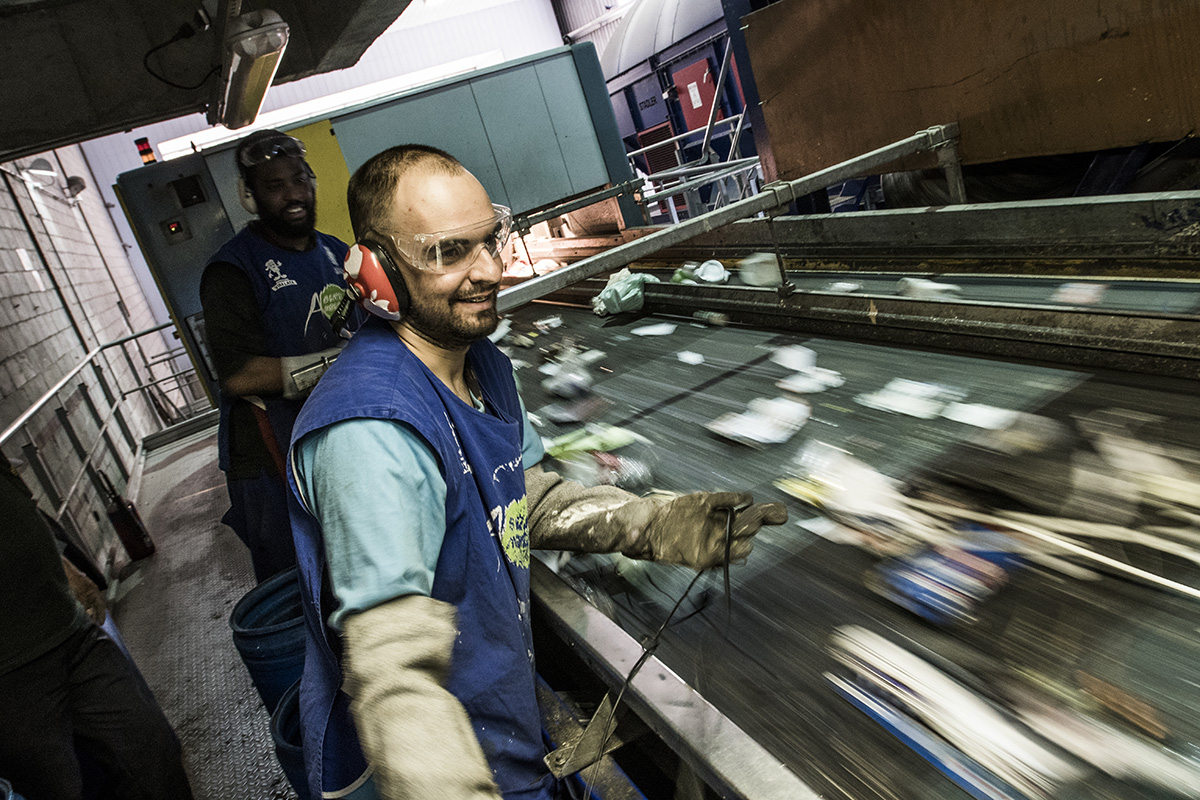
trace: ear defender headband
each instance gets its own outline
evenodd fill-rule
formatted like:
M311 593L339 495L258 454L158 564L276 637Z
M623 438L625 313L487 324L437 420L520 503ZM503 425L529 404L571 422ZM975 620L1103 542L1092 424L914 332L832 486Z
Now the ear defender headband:
M392 321L399 321L408 312L410 304L409 294L402 275L392 259L383 247L368 240L359 240L350 247L344 262L344 276L350 296L357 301L371 314Z

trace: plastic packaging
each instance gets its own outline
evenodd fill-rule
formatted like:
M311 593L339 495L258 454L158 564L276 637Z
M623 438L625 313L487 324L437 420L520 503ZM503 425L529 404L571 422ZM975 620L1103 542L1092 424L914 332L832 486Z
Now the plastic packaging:
M633 274L626 268L611 275L605 287L592 301L593 310L599 317L623 312L640 310L644 303L644 284L661 282L656 276L642 273Z

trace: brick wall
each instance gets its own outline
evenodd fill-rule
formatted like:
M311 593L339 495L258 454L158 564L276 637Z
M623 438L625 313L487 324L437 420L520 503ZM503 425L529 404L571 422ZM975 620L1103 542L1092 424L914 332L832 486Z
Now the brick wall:
M0 166L0 427L6 428L99 346L155 326L149 307L79 147L70 147ZM159 389L135 392L119 403L115 416L109 409L124 392L167 374L168 366L151 364L167 352L170 340L157 332L122 347L108 349L92 364L74 375L52 399L3 445L3 452L39 498L43 509L54 514L65 500L64 527L73 532L103 567L108 562L116 537L107 520L101 472L122 491L133 466L138 443L146 435L162 428L181 399ZM72 197L64 189L69 176L79 176L90 186ZM30 169L38 159L56 174L31 177Z

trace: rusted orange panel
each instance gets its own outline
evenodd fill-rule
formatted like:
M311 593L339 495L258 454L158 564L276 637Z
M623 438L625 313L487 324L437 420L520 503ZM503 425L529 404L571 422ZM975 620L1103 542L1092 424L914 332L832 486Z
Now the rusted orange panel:
M780 178L795 178L896 140L936 123L960 122L963 159L969 163L1094 150L1182 138L1200 126L1200 4L1178 0L928 0L919 3L891 0L783 0L744 18L746 39Z

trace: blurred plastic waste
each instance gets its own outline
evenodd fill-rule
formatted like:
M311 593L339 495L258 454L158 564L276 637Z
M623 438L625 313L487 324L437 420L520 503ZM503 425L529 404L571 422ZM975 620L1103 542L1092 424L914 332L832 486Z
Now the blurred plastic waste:
M698 311L693 313L693 319L704 324L719 327L723 327L729 324L729 317L725 313L710 311Z
M547 445L546 454L561 463L563 476L589 486L598 485L612 485L631 490L650 489L656 464L656 457L649 441L641 436L621 428L604 425L588 425L584 429L552 439Z
M1011 410L983 404L971 404L954 402L947 405L941 412L942 417L948 419L977 427L994 430L1009 426L1016 420L1018 412Z
M1013 798L1057 797L1060 790L1086 776L1084 766L1033 731L1009 711L902 646L860 626L844 626L835 630L829 642L830 655L852 673L851 681L830 672L825 675L836 691L977 797ZM977 685L983 682L955 666L955 673Z
M775 255L770 253L754 253L738 262L738 274L742 282L750 286L760 287L777 286L781 284L780 269Z
M856 395L855 401L866 407L893 413L898 413L923 419L932 419L938 416L948 403L960 400L965 394L959 389L938 384L927 383L898 378L892 380L879 391Z
M649 283L657 283L661 281L655 276L644 273L633 274L627 267L610 276L606 285L592 300L593 312L600 316L604 316L623 312L640 310L644 303L644 284Z
M726 414L710 422L705 426L710 432L749 446L758 447L787 442L807 421L812 411L806 402L780 397L771 399L757 398L750 402L745 412Z
M772 361L794 371L793 374L776 382L776 387L798 394L815 393L832 387L841 386L845 380L838 371L815 367L816 353L810 349L799 345L789 345L777 349L771 356Z
M705 362L704 356L702 354L691 351L682 351L677 354L678 360L689 365L699 365Z
M816 353L809 348L799 345L787 345L776 349L770 357L773 362L793 371L810 371L816 364Z
M535 328L539 331L543 333L562 326L563 322L561 315L554 315L537 320L533 323Z
M639 327L631 330L630 333L637 336L664 336L673 334L677 327L674 323L657 323L651 325Z
M823 286L822 291L841 294L846 293L852 293L860 291L864 288L860 282L846 281L833 281Z
M950 299L955 297L963 291L959 285L943 283L921 278L905 277L898 280L896 291L901 296L925 300Z
M674 272L671 279L672 283L694 284L699 283L725 283L731 275L721 262L713 258L702 263L688 262Z
M512 328L512 321L507 318L502 318L494 332L488 336L488 339L494 343L499 342L509 334Z
M1024 548L1005 533L976 526L962 528L960 541L922 549L913 555L886 560L875 567L868 581L870 588L900 606L935 624L969 623L975 620L977 608L1008 582L1010 575L1025 564L1018 552Z
M595 350L580 351L572 347L567 347L555 354L557 360L544 363L538 371L548 377L542 382L542 388L553 395L567 399L577 398L590 392L594 379L588 367L606 356L603 351Z
M730 278L730 273L719 260L711 259L703 262L694 270L694 277L698 280L708 283L724 283Z
M1101 302L1108 287L1107 284L1076 282L1070 282L1059 285L1050 298L1050 302L1055 302L1078 305L1095 305Z

